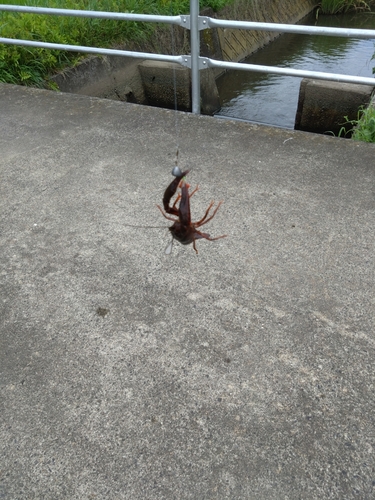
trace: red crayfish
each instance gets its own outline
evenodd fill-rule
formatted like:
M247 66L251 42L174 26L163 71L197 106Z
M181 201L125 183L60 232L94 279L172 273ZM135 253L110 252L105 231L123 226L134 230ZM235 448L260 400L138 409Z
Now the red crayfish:
M173 236L171 244L166 248L166 255L171 252L174 239L185 245L193 243L193 247L196 253L198 253L195 242L199 239L205 239L211 241L226 237L227 235L211 238L209 234L200 232L197 228L209 222L214 217L222 203L221 200L210 215L210 212L214 205L214 201L211 201L202 219L197 222L191 222L190 203L190 199L193 195L198 190L198 186L189 194L189 186L184 179L190 170L182 172L177 167L178 171L175 179L169 185L165 191L163 198L164 212L158 204L157 206L165 218L174 222L169 229ZM176 193L179 186L182 192L178 194L172 206L170 206L171 199ZM175 215L177 219L169 216L166 214ZM176 206L180 200L179 207Z

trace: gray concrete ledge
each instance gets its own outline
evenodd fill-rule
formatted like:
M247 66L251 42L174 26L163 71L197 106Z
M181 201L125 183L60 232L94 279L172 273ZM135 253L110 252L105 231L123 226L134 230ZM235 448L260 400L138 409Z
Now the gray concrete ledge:
M375 146L300 132L289 131L86 97L0 85L1 254L0 365L0 498L9 499L344 499L375 498L375 397L374 271L375 199ZM192 200L193 219L200 217L212 198L225 203L207 229L212 235L228 234L228 238L214 242L198 241L198 257L190 246L175 245L172 257L162 253L169 240L167 230L134 228L125 224L164 226L166 222L156 208L171 177L177 138L180 145L180 166L192 168L190 182L201 186Z
M358 120L358 113L360 108L369 104L375 88L374 86L314 80L315 79L303 79L301 82L295 124L296 130L300 130L318 133L331 133L337 136L344 127L347 132L353 128L349 121Z

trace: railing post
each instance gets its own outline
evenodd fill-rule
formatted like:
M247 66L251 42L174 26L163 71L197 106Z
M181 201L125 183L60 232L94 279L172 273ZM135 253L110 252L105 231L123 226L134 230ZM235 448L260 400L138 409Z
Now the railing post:
M192 93L192 112L196 114L200 114L200 82L199 63L200 51L199 28L198 24L199 10L199 0L190 0L190 34L191 56L191 71Z

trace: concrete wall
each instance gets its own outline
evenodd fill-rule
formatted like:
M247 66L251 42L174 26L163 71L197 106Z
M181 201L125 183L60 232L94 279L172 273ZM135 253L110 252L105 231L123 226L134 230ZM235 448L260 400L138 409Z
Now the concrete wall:
M332 133L337 135L343 127L348 131L353 127L347 121L358 119L358 109L362 106L367 106L371 100L372 95L374 90L373 86L325 81L310 79L303 79L301 83L295 123L295 129L317 133Z
M128 102L141 103L145 103L145 96L138 68L143 59L133 59L121 57L99 57L93 56L87 58L75 67L66 69L50 79L56 83L60 91L65 92L124 101Z
M174 109L176 103L178 109L182 111L189 111L192 109L191 86L191 73L189 69L178 64L153 61L144 61L138 65L142 81L145 98L148 104L159 107ZM201 71L200 83L201 91L201 114L212 115L219 110L221 106L220 99L213 72L210 70Z

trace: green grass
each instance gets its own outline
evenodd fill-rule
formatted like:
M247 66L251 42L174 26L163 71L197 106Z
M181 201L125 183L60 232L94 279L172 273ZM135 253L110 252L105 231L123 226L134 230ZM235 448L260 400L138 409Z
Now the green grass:
M371 143L375 143L375 107L371 106L366 108L361 107L358 112L357 119L349 120L348 117L345 117L346 122L345 122L338 135L340 137L350 136L353 140ZM351 127L348 131L348 124Z
M81 45L97 47L109 47L128 42L141 42L150 38L155 31L156 27L155 23L144 23L121 21L101 20L97 19L4 12L0 11L0 36L6 38L15 38L73 45ZM0 82L28 85L43 86L47 85L47 76L66 66L74 64L83 56L73 52L61 51L0 44ZM5 0L1 3L82 10L169 15L189 13L189 0ZM216 11L229 4L232 0L206 0L201 6L211 7Z
M322 0L317 12L325 14L336 14L350 11L351 10L363 11L365 10L369 11L375 4L374 0Z
M371 106L361 111L363 112L356 124L352 135L352 139L359 141L367 142L371 143L375 143L375 108Z

